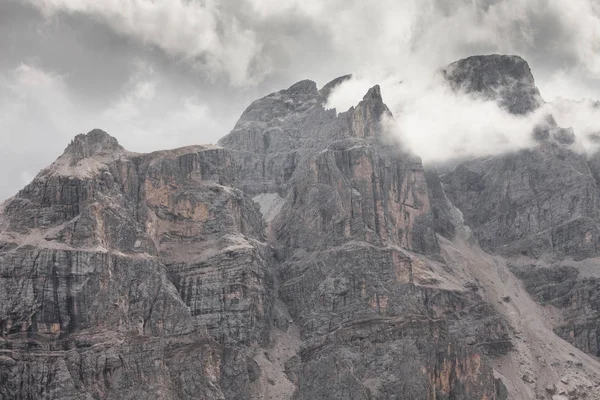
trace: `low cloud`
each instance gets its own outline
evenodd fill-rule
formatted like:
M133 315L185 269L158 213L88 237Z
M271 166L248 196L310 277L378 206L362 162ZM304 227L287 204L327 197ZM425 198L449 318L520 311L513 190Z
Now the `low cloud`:
M550 103L546 104L545 109L548 113L553 115L559 126L572 128L576 136L576 142L573 147L579 152L591 155L600 150L600 102L587 99L577 101L559 98Z
M376 84L381 86L383 99L394 115L394 120L384 121L391 134L399 139L406 148L423 159L424 163L437 163L460 159L498 155L536 146L533 136L534 127L544 124L549 114L554 117L559 127L572 128L577 138L571 149L590 155L600 148L600 103L589 100L578 101L559 99L544 104L534 112L526 115L517 115L510 113L495 101L484 99L475 95L454 91L439 73L380 77L356 76L344 82L331 92L326 107L342 112L357 104L369 88Z
M391 128L406 146L429 163L445 161L458 158L495 155L533 146L532 130L551 113L560 127L573 128L577 139L572 148L588 154L596 150L598 138L593 132L600 132L600 121L597 108L593 108L590 101L565 102L563 99L600 98L596 77L600 70L600 9L594 1L586 0L575 3L558 0L482 0L431 1L390 2L375 10L364 9L358 2L352 2L345 10L356 17L346 19L320 9L318 14L326 16L330 31L342 50L355 54L353 76L332 92L327 106L343 111L359 102L367 89L377 83L381 86L384 100L396 118ZM523 117L510 114L493 101L488 101L451 90L438 72L451 62L471 54L518 54L530 63L536 83L547 103L532 114ZM348 22L357 19L361 20L355 28ZM372 15L377 24L368 30ZM366 31L370 33L360 38L354 37ZM392 17L398 14L402 16L397 20Z
M48 17L59 12L87 15L109 26L118 33L137 39L146 44L157 47L169 55L181 59L205 72L205 78L210 79L222 76L227 76L233 85L246 85L249 81L262 78L268 69L253 69L253 63L258 62L257 56L261 53L260 43L256 40L255 33L242 27L238 19L234 16L221 11L217 1L194 1L178 0L162 1L140 0L106 0L102 1L86 0L28 0Z

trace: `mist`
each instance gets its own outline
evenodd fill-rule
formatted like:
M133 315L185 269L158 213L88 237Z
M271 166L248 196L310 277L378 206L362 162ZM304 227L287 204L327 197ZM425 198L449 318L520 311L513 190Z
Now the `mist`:
M575 151L589 155L597 151L600 145L600 103L587 99L577 101L559 98L551 102L546 102L533 112L526 115L516 115L509 112L495 101L482 98L474 94L455 90L442 78L441 68L425 70L419 74L414 70L385 77L361 74L345 81L333 90L325 106L342 112L358 103L369 88L376 84L380 85L383 99L394 115L393 120L383 121L389 133L397 138L408 150L421 157L424 163L443 163L454 160L498 155L536 146L533 136L534 127L544 124L548 115L552 115L560 128L572 128L577 140L570 147Z

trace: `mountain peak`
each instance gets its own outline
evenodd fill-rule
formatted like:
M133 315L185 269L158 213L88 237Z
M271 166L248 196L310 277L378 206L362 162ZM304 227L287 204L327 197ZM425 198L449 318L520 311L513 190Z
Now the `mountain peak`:
M317 94L318 92L316 83L314 81L306 79L298 82L289 87L286 91L290 94Z
M73 165L83 159L97 155L107 155L122 151L125 149L118 143L117 139L100 129L94 129L86 134L80 134L74 137L74 138L67 147L64 153L71 156L71 162Z
M319 91L319 92L324 99L327 99L333 90L341 84L346 81L352 78L352 74L348 74L336 78L332 80L323 86Z
M381 90L379 85L373 85L375 86L371 87L363 97L363 101L368 101L383 102L381 94Z
M442 72L448 82L456 90L479 95L489 100L497 100L499 104L513 114L526 114L538 108L543 102L539 91L535 85L535 81L528 64L521 56L492 54L474 56L459 60L448 65Z
M373 118L373 124L379 125L375 122L379 120L383 115L392 116L391 112L385 104L382 97L381 93L381 89L379 85L375 85L371 87L363 97L363 99L358 105L355 109L368 109Z

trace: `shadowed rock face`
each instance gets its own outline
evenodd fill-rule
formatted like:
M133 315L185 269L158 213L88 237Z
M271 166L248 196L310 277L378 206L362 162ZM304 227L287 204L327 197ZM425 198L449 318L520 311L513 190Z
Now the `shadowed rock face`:
M221 140L220 144L237 151L243 164L239 184L248 193L264 199L267 193L274 192L284 202L267 227L269 241L276 251L279 292L304 341L299 353L286 363L287 374L295 386L294 399L330 398L451 398L456 395L471 398L494 398L497 384L483 354L506 353L511 347L506 327L499 316L486 307L480 296L463 288L450 291L440 288L429 270L432 260L441 260L425 175L421 162L385 134L385 121L392 116L382 100L379 86L373 87L358 105L341 114L323 108L326 89L339 83L339 78L318 91L313 83L305 81L255 102L246 110L230 135ZM475 351L458 338L467 330L474 343L487 343L492 336L500 346L482 346ZM462 318L455 318L454 309L471 311L471 325ZM389 362L377 363L378 355L388 355Z
M285 200L281 213L285 218L277 218L272 227L284 247L293 249L299 247L306 249L325 248L352 240L362 240L375 244L395 244L423 253L434 254L438 251L436 239L431 226L431 215L422 165L418 158L402 150L399 145L385 135L381 118L391 118L391 114L383 102L379 86L373 87L356 107L336 116L335 110L324 110L322 103L326 100L319 92L313 82L302 81L286 90L268 96L253 103L244 113L231 134L222 139L220 144L239 152L242 165L239 185L249 194L276 193Z
M520 254L538 257L548 253L577 258L584 258L597 255L600 248L600 239L598 229L600 218L599 211L600 192L584 157L556 144L544 143L532 150L524 150L517 153L464 163L442 178L446 194L463 213L467 225L474 229L480 242L485 249L506 254Z
M377 86L371 88L360 103L343 114L323 107L332 89L348 77L337 78L319 90L313 81L303 81L251 103L229 135L216 146L195 146L146 154L130 153L100 129L76 137L61 157L0 208L0 398L55 399L263 399L505 399L518 385L505 375L495 376L491 364L512 357L516 330L500 309L479 267L477 240L492 252L508 244L546 252L545 241L528 247L520 243L550 228L553 252L595 251L595 244L580 241L569 225L593 221L596 205L593 176L573 182L569 171L560 184L578 192L566 202L567 188L558 193L536 186L550 184L552 173L570 169L550 169L558 158L587 177L586 164L551 136L541 141L532 165L522 158L470 162L441 178L432 171L425 173L420 160L387 136L385 127L392 117ZM517 59L455 63L450 69L462 88L479 79L490 97L493 85L516 81L534 85L528 69ZM565 204L542 221L516 229L512 219L544 211L543 192L549 205ZM505 183L524 178L511 172L513 166L535 177L536 185L532 193L506 188ZM573 300L556 305L587 304L592 285L570 293ZM525 196L514 201L518 216L496 198L504 190ZM576 333L574 344L593 353L593 342ZM506 101L522 89L518 84L505 93ZM573 335L558 328L555 332L566 338ZM589 338L593 318L584 325ZM530 199L538 199L537 209L530 209ZM568 213L582 218L566 221ZM474 238L465 224L473 226Z
M542 304L554 306L565 311L565 319L554 330L557 335L572 343L578 348L596 356L600 356L600 297L597 292L600 285L600 274L590 276L581 272L579 268L569 265L538 266L534 263L527 265L513 265L512 268L516 275L525 282L527 288L532 294L536 300Z

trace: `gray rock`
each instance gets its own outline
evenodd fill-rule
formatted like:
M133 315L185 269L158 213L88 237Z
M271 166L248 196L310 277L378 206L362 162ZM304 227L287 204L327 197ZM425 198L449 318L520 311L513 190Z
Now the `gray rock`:
M490 158L463 163L441 178L447 196L463 213L466 225L472 227L484 249L505 254L523 254L537 257L549 252L581 258L590 257L598 254L600 243L598 234L600 191L584 157L554 143L543 142L538 148Z
M453 231L443 194L463 212L465 224L472 228L479 242L487 251L514 258L511 262L513 272L523 281L527 290L539 303L552 305L562 311L563 321L554 328L555 333L585 352L599 355L600 305L597 294L600 285L596 258L600 253L600 192L599 185L600 157L596 154L589 158L576 153L570 145L576 140L572 129L559 127L552 115L548 115L532 132L537 144L534 148L488 158L471 160L459 163L441 177L444 193L440 192L434 175L428 181L432 194L437 231L448 237ZM459 61L451 65L445 74L452 85L468 92L498 101L514 113L521 114L534 110L539 104L538 93L526 63L518 57L482 56ZM529 264L518 261L523 255L532 259Z
M589 257L598 253L598 191L594 177L597 171L569 149L571 135L550 120L539 129L539 147L529 152L463 163L440 178L434 170L425 172L420 160L388 136L382 121L392 117L375 85L356 106L342 113L323 108L330 91L348 77L340 77L321 88L307 80L253 102L219 146L195 146L146 154L129 153L107 134L97 130L76 137L61 157L0 208L0 398L101 399L242 399L259 398L282 385L290 386L287 399L454 399L509 398L507 386L494 377L491 360L511 354L513 331L472 277L450 267L440 244L463 236L468 224L486 250L510 256L516 254ZM541 101L527 65L519 58L494 56L458 62L445 71L454 86L498 100L513 113L531 112ZM568 271L559 278L514 269L537 299L575 313L559 333L563 338L575 331L573 344L594 353L593 334L596 284ZM586 320L573 311L585 307Z
M328 99L332 91L342 83L352 78L352 74L347 74L349 75L344 75L334 79L323 86L319 91L319 92L323 98Z
M538 108L543 102L539 91L535 85L534 79L527 62L518 56L499 55L495 54L483 56L474 56L454 62L444 69L443 73L448 82L456 89L469 93L479 95L488 100L499 100L500 105L504 107L510 112L516 114L526 114Z
M264 241L264 224L256 204L232 185L238 172L229 153L223 149L199 146L144 155L128 153L104 132L96 131L77 137L61 157L4 206L0 224L0 293L0 332L5 340L0 351L10 362L0 366L0 398L108 398L205 399L247 398L259 370L238 365L252 346L270 341L271 311L273 295L271 272L272 252Z
M523 280L528 291L533 295L536 300L545 305L551 305L563 311L564 319L561 324L554 329L555 333L581 350L600 357L600 297L597 293L600 286L600 277L584 277L576 267L559 264L552 266L538 266L534 264L526 265L512 265L511 268L518 277Z
M464 214L465 224L473 229L482 246L487 250L509 255L522 254L537 257L549 252L559 256L572 256L579 259L594 256L600 251L598 232L600 191L591 168L585 156L575 153L570 146L575 140L572 129L559 127L551 114L534 128L532 134L538 143L534 148L482 159L468 160L458 164L441 178L447 198ZM443 73L452 86L469 94L497 101L513 113L524 114L535 110L542 102L527 63L519 57L492 55L470 57L451 64ZM440 224L448 217L441 211Z

